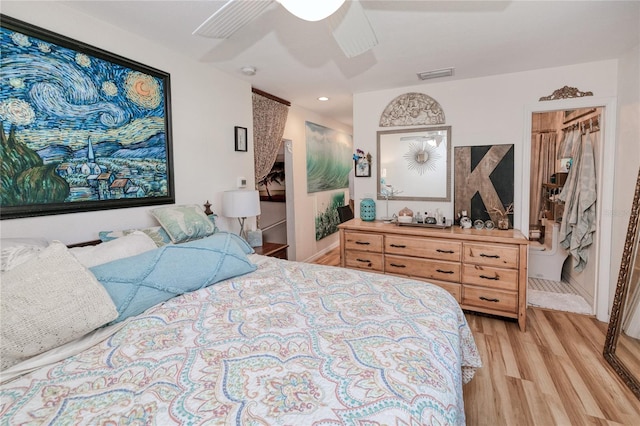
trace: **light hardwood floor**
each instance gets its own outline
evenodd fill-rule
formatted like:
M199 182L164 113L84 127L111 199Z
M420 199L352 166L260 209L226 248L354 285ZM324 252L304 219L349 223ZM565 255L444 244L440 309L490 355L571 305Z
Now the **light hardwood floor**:
M472 314L466 315L483 361L483 367L478 370L473 380L463 387L467 425L544 425L621 425L640 426L640 403L609 366L602 355L607 325L590 316L533 308L527 308L527 332L519 332L517 322ZM334 249L316 260L315 263L339 266L339 249Z

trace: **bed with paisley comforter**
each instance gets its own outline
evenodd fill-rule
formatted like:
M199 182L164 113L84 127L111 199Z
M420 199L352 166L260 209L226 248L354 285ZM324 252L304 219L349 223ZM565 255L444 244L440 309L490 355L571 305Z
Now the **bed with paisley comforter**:
M99 331L101 336L63 359L30 369L1 385L1 425L81 424L86 425L388 425L457 425L465 423L462 385L470 380L481 363L472 335L459 305L446 291L428 283L367 272L283 260L250 254L246 258L256 269L171 298ZM99 279L104 272L97 267L90 269Z

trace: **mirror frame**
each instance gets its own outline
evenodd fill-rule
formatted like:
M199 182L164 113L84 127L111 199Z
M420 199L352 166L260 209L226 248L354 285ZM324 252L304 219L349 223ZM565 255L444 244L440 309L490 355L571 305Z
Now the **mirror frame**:
M638 236L640 216L640 172L639 172L634 195L628 227L615 294L613 302L603 355L608 362L638 399L640 399L640 377L635 376L616 354L616 349L619 335L622 331L622 321L631 284L632 270L635 262L640 261L640 236ZM637 287L634 291L640 291L640 283L636 283Z
M405 193L405 195L389 195L389 199L397 200L420 201L440 201L451 202L452 145L451 132L451 126L442 126L438 127L428 127L381 131L377 131L377 200L384 200L388 197L381 193L381 165L382 161L381 150L381 140L383 136L393 135L397 136L389 143L398 143L398 153L393 159L403 160L407 148L412 148L406 143L400 139L411 135L422 136L428 135L431 132L437 132L446 131L446 143L444 164L446 168L446 178L445 187L438 188L438 193L442 193L443 188L445 196L421 196L418 194ZM426 188L433 183L428 180L428 176L423 176L421 173L419 179L424 179L424 187ZM400 185L397 189L401 191L397 194L402 194L404 190Z

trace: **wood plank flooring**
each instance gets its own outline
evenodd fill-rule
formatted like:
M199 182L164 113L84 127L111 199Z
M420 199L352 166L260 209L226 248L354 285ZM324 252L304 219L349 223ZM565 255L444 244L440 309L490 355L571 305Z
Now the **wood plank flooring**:
M602 355L607 325L590 316L533 308L527 308L527 333L520 332L516 322L502 319L468 313L467 318L483 361L483 367L478 370L474 379L463 387L467 425L518 425L562 425L640 425L640 403L609 366ZM339 249L334 249L316 260L315 263L339 266Z

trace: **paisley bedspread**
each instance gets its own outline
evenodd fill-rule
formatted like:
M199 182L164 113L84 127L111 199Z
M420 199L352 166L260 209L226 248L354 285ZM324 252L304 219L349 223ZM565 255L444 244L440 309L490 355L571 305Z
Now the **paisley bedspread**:
M457 303L446 291L426 283L353 270L263 258L257 271L166 301L134 319L103 342L69 358L6 383L0 389L0 424L5 425L77 424L96 425L380 425L464 425L462 385L481 363L471 332Z

